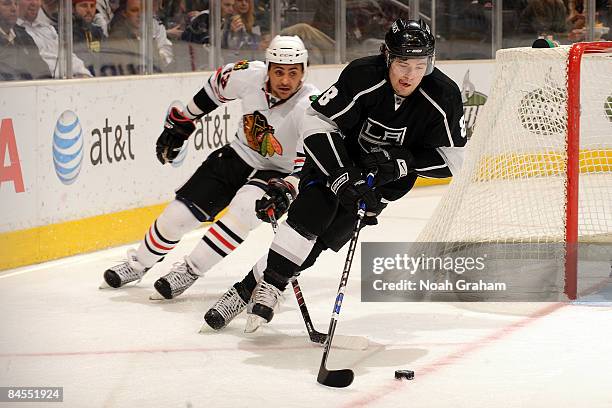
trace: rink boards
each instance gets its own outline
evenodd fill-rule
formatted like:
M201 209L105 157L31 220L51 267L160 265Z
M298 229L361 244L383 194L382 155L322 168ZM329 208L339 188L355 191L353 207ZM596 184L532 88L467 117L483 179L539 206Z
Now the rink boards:
M79 80L45 81L0 84L0 156L3 160L0 166L0 270L95 250L138 240L149 225L173 196L173 192L190 176L210 152L231 140L237 129L240 112L239 104L231 103L217 109L199 122L196 130L174 164L162 166L156 159L154 147L169 106L185 103L199 90L211 72ZM464 92L466 119L471 125L488 92L494 65L492 61L471 61L469 65L455 62L437 65L455 80ZM324 90L335 81L343 66L322 66L309 68L309 80ZM449 181L420 179L418 186L445 183Z

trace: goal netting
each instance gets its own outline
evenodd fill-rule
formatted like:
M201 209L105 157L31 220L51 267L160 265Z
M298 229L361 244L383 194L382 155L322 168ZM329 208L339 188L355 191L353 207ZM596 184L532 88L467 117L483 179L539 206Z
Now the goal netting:
M452 243L498 243L512 249L514 263L522 258L531 259L540 247L549 251L547 255L536 254L537 259L548 259L560 273L565 292L571 298L595 282L585 279L577 289L576 265L579 259L612 260L611 246L612 240L612 42L597 42L546 49L516 48L497 51L495 77L488 101L479 115L473 135L467 144L464 163L460 174L455 176L433 216L420 235L417 241L445 243L450 254L454 251ZM609 263L606 271L599 269L595 276L610 272Z

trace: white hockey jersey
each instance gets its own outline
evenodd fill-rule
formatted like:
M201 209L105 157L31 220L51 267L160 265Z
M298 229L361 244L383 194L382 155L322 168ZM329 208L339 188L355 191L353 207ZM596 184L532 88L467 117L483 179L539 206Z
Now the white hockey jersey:
M209 79L204 88L208 96L218 105L237 99L241 101L242 115L236 137L230 144L242 159L252 167L259 170L274 170L289 173L293 171L297 152L303 152L300 134L305 110L310 106L311 100L321 92L311 84L304 83L300 90L286 101L280 101L265 90L266 86L267 71L265 63L258 61L245 61L225 65L217 70ZM303 163L303 159L298 159L298 163Z

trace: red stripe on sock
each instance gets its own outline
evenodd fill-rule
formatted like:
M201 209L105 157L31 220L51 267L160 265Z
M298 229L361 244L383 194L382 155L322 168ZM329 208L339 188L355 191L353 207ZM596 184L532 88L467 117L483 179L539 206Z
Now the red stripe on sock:
M213 235L223 244L229 249L233 251L236 247L234 246L220 235L212 226L209 230L211 233Z
M167 247L162 245L155 241L155 240L152 233L151 228L149 230L149 237L151 242L156 248L168 251L172 250L174 247L175 246Z

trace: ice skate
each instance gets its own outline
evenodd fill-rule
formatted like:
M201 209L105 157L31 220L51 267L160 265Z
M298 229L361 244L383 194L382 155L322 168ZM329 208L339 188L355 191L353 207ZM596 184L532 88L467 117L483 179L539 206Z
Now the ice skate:
M112 288L120 288L128 283L136 281L137 284L149 269L140 264L137 259L135 250L132 249L127 252L128 257L126 261L110 268L105 271L103 276L105 281L100 285L99 289Z
M273 318L275 309L277 309L283 294L278 288L264 280L259 282L254 291L247 310L248 316L245 328L245 333L254 333L262 324L270 322Z
M154 288L158 291L150 296L151 300L173 299L177 297L194 284L199 277L194 271L190 264L186 261L174 263L169 273L160 278L154 283Z
M227 326L227 325L247 307L247 302L250 296L250 294L244 287L241 282L237 282L208 310L204 317L206 324L202 326L200 332L204 332L208 326L215 330L220 330Z

